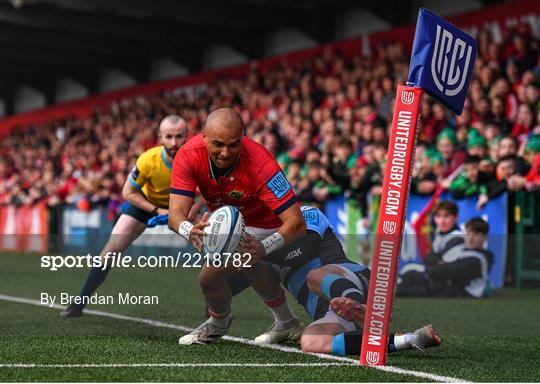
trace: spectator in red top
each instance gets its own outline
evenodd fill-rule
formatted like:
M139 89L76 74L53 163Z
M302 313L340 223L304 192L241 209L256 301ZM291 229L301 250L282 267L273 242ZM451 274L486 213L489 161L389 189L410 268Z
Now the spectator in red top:
M526 175L522 181L523 186L529 191L534 190L540 189L540 133L530 138L526 146L525 152L525 156L531 161L532 165L529 171Z
M521 104L519 107L517 116L514 125L512 129L512 136L517 137L519 141L523 141L524 139L529 133L534 124L533 113L530 107L526 104Z
M510 57L510 60L515 63L520 73L522 73L531 68L533 68L536 62L536 55L534 51L532 50L528 41L524 36L518 34L514 36L513 41L513 51Z
M527 189L530 190L535 190L540 189L540 152L535 155L533 163L531 169L527 175L526 177L527 185Z
M14 194L18 202L32 201L27 196L37 197L45 189L50 202L62 203L77 182L87 186L109 174L116 174L113 186L98 186L98 193L90 192L95 196L113 196L112 190L119 188L138 155L156 139L152 128L166 114L181 114L189 124L190 137L199 133L209 111L217 105L232 105L241 114L249 137L268 146L274 156L287 164L291 155L300 159L304 164L317 160L306 155L305 142L314 143L317 149L308 148L307 153L316 153L324 169L328 168L332 159L331 152L337 136L349 137L356 152L376 141L385 141L390 118L385 103L395 95L395 82L403 83L408 71L407 61L400 44L379 45L377 57L317 57L303 61L294 66L285 65L268 69L263 73L254 66L246 77L224 77L192 89L137 97L116 102L109 106L96 109L90 118L67 118L15 130L0 142L0 152L7 165L7 171L0 176L3 192L2 202L7 203ZM520 27L503 31L502 43L495 43L487 29L479 31L479 55L462 117L453 116L426 96L422 108L424 128L419 133L420 142L432 144L442 127L451 126L459 139L453 151L466 151L467 137L473 128L490 143L490 154L494 164L511 147L519 174L530 169L522 154L525 140L540 131L538 88L540 79L538 41L532 38L529 29ZM505 138L495 145L499 129L502 135L517 134L521 144L513 145L512 139ZM362 165L353 176L354 188L368 167ZM524 123L522 117L525 103L531 108L532 118ZM438 159L432 166L439 184L442 179ZM64 166L71 168L70 172L63 173ZM270 131L276 135L268 139ZM287 153L295 145L296 150Z
M443 160L443 165L442 175L445 179L452 174L464 161L466 156L465 152L457 150L456 146L457 144L457 138L455 132L451 128L447 127L437 136L437 149L441 155Z
M434 143L437 136L443 129L448 123L446 112L443 106L438 103L434 103L432 107L433 114L432 118L428 120L426 125L424 125L424 139L430 143Z
M499 150L498 157L499 159L508 156L516 156L518 155L519 143L516 137L510 135L502 137L499 143ZM516 160L516 168L518 173L522 175L527 174L530 168L530 164L523 158L518 156Z

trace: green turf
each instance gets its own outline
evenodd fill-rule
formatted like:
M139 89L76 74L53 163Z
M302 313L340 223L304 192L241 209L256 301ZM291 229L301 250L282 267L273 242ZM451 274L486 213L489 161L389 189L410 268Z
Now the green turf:
M57 310L25 304L0 301L0 364L29 363L41 364L180 363L309 363L332 362L314 356L273 350L222 340L210 346L181 347L176 343L181 331L127 321L87 315L79 319L60 319ZM426 323L435 324L444 339L443 346L423 352L411 351L390 355L387 364L401 368L475 381L539 381L540 377L537 361L540 338L538 291L503 290L484 301L455 299L397 299L393 311L393 329L400 331L411 331ZM427 381L421 378L359 367L329 366L323 367L261 367L177 368L170 367L148 368L0 368L0 380L5 381L313 381ZM156 306L99 305L90 307L98 310L158 320L185 326L196 326L202 319L203 306L199 288L196 283L197 269L133 269L113 270L99 293L115 295L119 292L159 296L161 302ZM4 255L0 257L0 294L39 299L41 291L56 294L63 291L77 294L88 270L80 269L52 272L39 268L39 257L27 255ZM234 300L235 320L229 334L250 339L264 331L271 322L270 316L252 292L245 292ZM294 306L295 313L301 313L300 307Z

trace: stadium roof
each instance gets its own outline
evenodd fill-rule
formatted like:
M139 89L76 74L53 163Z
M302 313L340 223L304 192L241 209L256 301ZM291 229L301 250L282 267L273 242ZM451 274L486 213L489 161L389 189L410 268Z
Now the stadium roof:
M8 114L12 113L15 88L24 83L43 91L49 104L53 103L57 78L70 77L87 87L91 94L98 92L100 70L111 67L120 69L140 82L148 82L150 61L157 57L168 57L192 72L201 71L204 50L208 45L222 44L230 47L250 59L264 57L264 40L268 33L279 28L295 28L319 43L325 43L336 39L334 26L337 15L359 7L368 10L391 25L399 25L413 22L420 0L229 0L0 0L0 96L6 104ZM482 0L483 5L501 2L496 0Z

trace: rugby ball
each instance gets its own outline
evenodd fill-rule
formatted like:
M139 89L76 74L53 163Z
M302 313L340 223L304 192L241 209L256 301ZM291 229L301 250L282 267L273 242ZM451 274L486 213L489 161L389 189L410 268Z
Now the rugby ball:
M222 206L211 214L208 220L209 224L204 230L207 234L203 239L203 251L209 254L220 253L234 253L243 237L245 229L245 225L243 217L240 211L236 208L232 206Z

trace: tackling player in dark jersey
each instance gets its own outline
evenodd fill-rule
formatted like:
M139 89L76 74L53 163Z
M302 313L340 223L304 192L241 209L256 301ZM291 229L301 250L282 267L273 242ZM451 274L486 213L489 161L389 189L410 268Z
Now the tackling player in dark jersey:
M370 275L370 269L348 260L327 218L319 209L303 206L301 210L307 225L307 234L281 249L271 253L265 259L267 268L272 269L279 277L283 285L296 299L302 305L313 321L304 331L301 337L301 347L304 352L329 353L340 355L360 353L362 329ZM442 340L430 324L412 333L390 335L388 351L392 352L415 348L423 350L440 344ZM238 274L228 279L234 295L240 292L249 284ZM254 340L259 343L266 343L265 336L261 335Z

